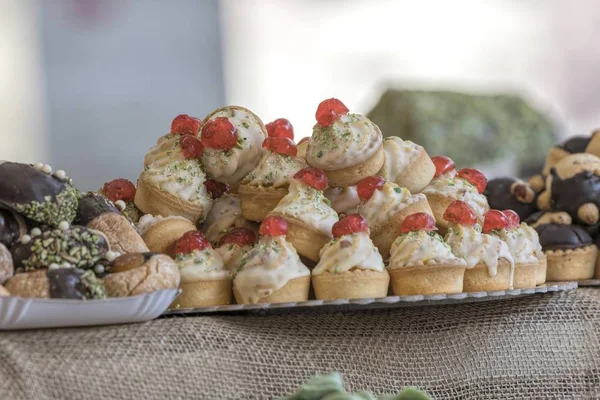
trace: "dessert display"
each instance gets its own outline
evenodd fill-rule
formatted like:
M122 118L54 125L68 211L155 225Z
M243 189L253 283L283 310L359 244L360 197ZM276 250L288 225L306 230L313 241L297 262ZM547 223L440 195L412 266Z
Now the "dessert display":
M173 247L175 243L181 236L187 232L196 230L196 226L186 218L179 216L171 216L165 217L146 214L139 219L138 228L146 245L151 252L167 254L173 255Z
M116 179L104 184L103 188L97 191L96 194L106 197L110 201L133 223L137 223L142 215L141 211L137 207L134 202L136 192L136 188L134 184L128 180L124 179Z
M223 260L224 267L233 275L236 273L244 256L254 245L256 243L257 237L256 233L251 229L246 227L237 227L231 229L220 239L216 250L220 255Z
M210 243L216 246L223 235L227 233L231 228L240 227L246 227L251 229L255 228L253 223L245 219L242 215L239 196L231 194L224 194L215 200L202 226L202 229Z
M379 127L361 114L349 113L349 109L339 100L334 98L325 100L319 104L316 113L317 124L313 127L313 132L306 151L306 160L309 165L325 171L330 187L343 187L356 185L362 178L377 174L383 166L385 157L382 143L383 137Z
M404 187L412 193L418 193L426 187L432 180L436 172L436 167L423 147L416 144L410 141L405 141L398 137L394 136L390 136L383 139L383 148L385 156L383 166L377 175L381 176L387 181L396 183L399 187Z
M312 282L317 300L324 300L385 297L388 291L389 281L389 274L386 269L381 256L369 237L369 230L366 219L359 214L350 214L333 225L332 232L334 239L322 248L320 254L320 261L312 271Z

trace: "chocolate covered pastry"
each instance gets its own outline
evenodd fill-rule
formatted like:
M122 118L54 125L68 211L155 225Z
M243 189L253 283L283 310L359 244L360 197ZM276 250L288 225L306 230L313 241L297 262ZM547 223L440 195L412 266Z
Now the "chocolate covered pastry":
M103 282L95 276L94 272L90 270L86 271L76 268L54 268L50 269L40 269L35 271L19 273L12 277L6 284L6 288L12 296L31 298L83 299L102 299L106 297Z
M527 182L511 177L494 178L488 182L483 194L487 197L488 202L491 209L504 210L510 209L516 211L522 221L536 211L536 207L535 200L537 196L536 192Z
M0 209L0 243L8 247L9 247L27 233L27 225L23 217L16 213L6 209Z

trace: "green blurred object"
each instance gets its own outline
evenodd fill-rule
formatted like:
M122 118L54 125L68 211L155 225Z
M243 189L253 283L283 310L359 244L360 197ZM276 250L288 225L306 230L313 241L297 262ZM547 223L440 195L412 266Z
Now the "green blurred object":
M410 140L423 146L430 155L446 155L454 160L458 168L468 167L481 163L498 161L513 155L519 166L543 164L548 150L557 142L556 127L553 121L547 116L533 108L519 97L508 95L474 95L443 91L389 90L383 94L375 107L369 112L368 117L379 126L384 136L398 136L405 140Z

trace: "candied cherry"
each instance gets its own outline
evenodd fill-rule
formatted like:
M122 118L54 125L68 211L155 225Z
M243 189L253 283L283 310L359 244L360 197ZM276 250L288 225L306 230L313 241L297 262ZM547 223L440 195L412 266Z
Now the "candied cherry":
M182 152L185 158L189 159L194 158L198 158L202 156L204 151L204 147L200 141L194 136L185 134L187 135L181 137L179 142L181 149L182 147Z
M384 178L379 176L371 176L361 179L357 185L357 191L359 199L363 202L368 201L372 197L375 190L380 189L386 182Z
M288 226L287 222L284 218L277 216L268 216L261 224L259 230L259 234L265 236L285 236L288 230Z
M126 179L116 179L109 182L104 183L103 190L104 194L109 201L115 202L121 200L125 202L129 202L133 201L136 193L136 188L134 184L130 181Z
M186 114L181 114L174 118L171 124L171 134L192 135L197 135L200 128L200 124L201 122L198 118L192 117Z
M520 225L520 218L518 214L513 210L507 209L509 210L503 210L502 213L506 216L509 221L509 228L514 228Z
M175 242L174 247L174 254L188 254L196 250L203 250L207 248L212 248L212 247L202 232L198 231L190 231L185 233Z
M484 222L482 230L485 234L495 230L506 228L510 227L510 221L504 213L498 210L492 210L487 211L484 218Z
M219 198L224 194L229 192L230 186L226 183L218 182L213 179L209 179L204 182L205 189L210 193L213 200Z
M461 225L473 226L477 223L477 219L473 211L470 206L466 203L460 200L456 200L451 203L448 207L443 215L444 219L449 222Z
M480 171L476 169L470 168L465 168L457 171L457 177L469 182L477 188L477 190L480 194L484 192L487 184L487 179L484 174Z
M413 214L406 217L401 224L400 229L400 233L408 233L414 231L424 231L428 232L436 230L435 220L432 216L426 213L421 212Z
M362 232L368 232L368 225L366 219L361 215L357 213L353 214L349 214L343 219L335 223L332 227L332 233L335 239L345 235Z
M304 143L309 141L312 138L308 137L306 137L302 138L298 143L297 146L299 146Z
M236 129L230 121L225 117L217 117L205 123L201 130L201 141L204 147L219 150L230 150L236 146L237 142Z
M269 137L283 137L288 138L292 140L294 139L294 132L293 127L289 120L283 118L279 118L274 121L269 123L266 125L267 133Z
M308 167L298 171L293 178L303 183L312 187L317 190L323 190L327 187L328 183L328 179L324 172L320 169L312 167Z
M455 169L455 165L452 159L448 157L444 156L435 156L431 158L435 166L436 170L434 177L438 177L450 171Z
M219 240L218 245L220 247L226 244L236 244L242 247L252 245L256 242L257 237L254 231L246 227L237 227L230 230Z
M328 126L332 124L336 119L343 115L347 114L350 110L339 100L334 98L330 98L321 102L318 106L316 113L316 119L318 124L322 126Z
M286 155L294 157L297 155L297 148L293 141L286 137L267 137L263 142L262 147L269 150L279 154Z

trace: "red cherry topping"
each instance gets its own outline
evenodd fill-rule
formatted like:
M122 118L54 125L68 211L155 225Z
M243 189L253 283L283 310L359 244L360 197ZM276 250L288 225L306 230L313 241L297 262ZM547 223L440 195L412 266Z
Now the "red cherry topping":
M434 217L426 213L420 212L418 213L412 214L406 217L401 224L400 229L400 233L408 233L414 231L424 231L429 232L437 229L435 223Z
M360 232L368 232L368 225L366 219L361 215L356 213L354 214L350 214L343 219L335 223L332 227L332 233L334 238L338 238L342 236Z
M289 120L283 118L279 118L274 121L267 124L266 126L267 132L269 137L284 137L288 138L292 140L294 139L294 132L293 127Z
M188 254L196 250L203 250L207 248L212 248L212 247L202 232L198 231L189 231L184 234L175 242L174 247L174 254Z
M181 114L174 118L171 124L171 133L175 134L188 135L197 135L199 130L201 121L197 118L189 116L185 114Z
M477 219L473 211L470 206L466 203L460 200L456 200L451 203L448 207L442 217L447 221L461 225L472 226L477 223Z
M269 150L279 154L286 155L294 157L297 155L297 148L293 141L286 137L267 137L263 142L262 147Z
M297 146L298 146L310 140L311 138L309 137L305 137L303 138L298 142Z
M435 156L431 158L436 168L435 177L438 177L450 171L455 169L455 165L452 159L448 157L444 156Z
M226 244L236 244L242 247L252 245L256 242L257 237L254 231L246 227L239 227L229 230L219 241L218 246L220 247Z
M506 228L510 226L510 221L502 211L496 210L491 210L487 211L484 218L484 222L482 230L484 233L488 233L494 230Z
M218 182L212 179L209 179L204 182L205 189L210 193L213 200L219 198L224 194L229 192L230 186L226 183Z
M363 202L368 201L373 195L374 191L381 188L385 183L385 178L378 176L370 176L362 179L357 185L357 191L359 199Z
M218 117L209 121L201 128L201 143L207 148L218 150L230 150L236 146L237 142L236 129L226 117Z
M109 201L115 202L121 200L125 202L129 202L133 201L136 193L136 188L134 184L130 181L126 179L116 179L109 182L104 183L103 190L104 194Z
M509 228L514 228L520 225L520 218L518 214L514 211L509 209L507 210L503 210L502 212L506 217L509 221Z
M475 186L480 194L484 192L487 183L487 179L484 174L480 171L476 169L470 168L465 168L457 171L457 177L465 180L469 182Z
M318 124L322 126L328 126L332 124L336 119L343 115L347 114L349 110L340 100L333 98L322 101L319 105L316 112L316 119Z
M185 158L189 159L194 158L198 158L202 156L204 151L204 147L200 141L194 136L190 135L186 135L181 137L179 143L182 149L182 152Z
M265 236L285 236L288 230L288 226L287 222L284 218L276 216L268 216L261 224L259 230L259 234Z
M323 190L327 187L328 183L327 177L324 172L320 169L312 167L308 167L303 169L302 169L295 174L293 178L298 180L305 184L310 186L317 190Z

